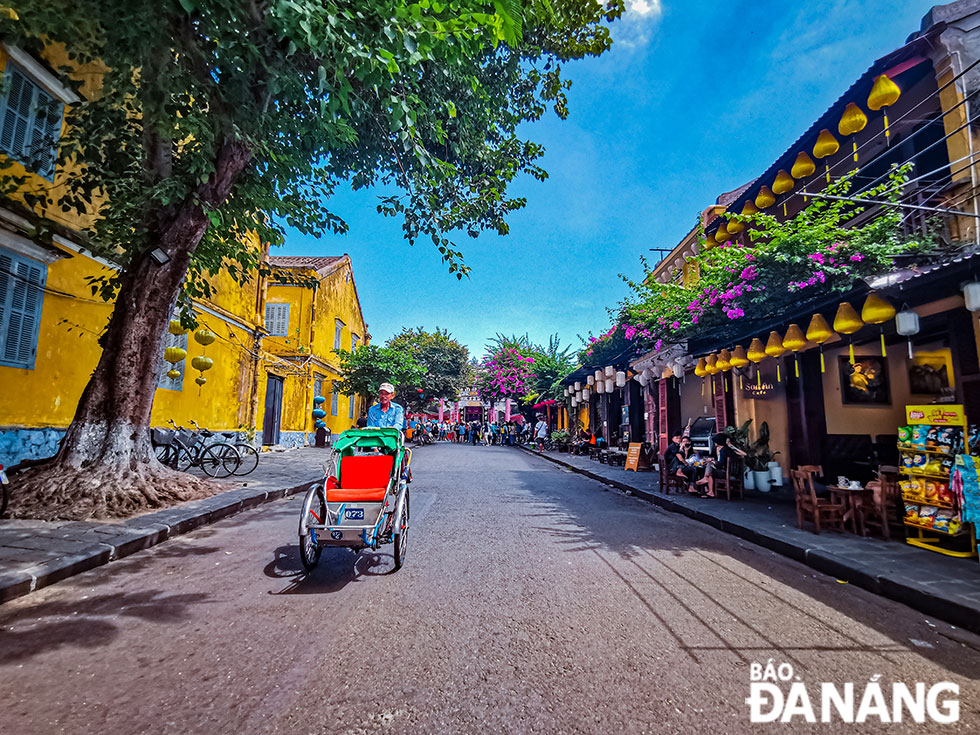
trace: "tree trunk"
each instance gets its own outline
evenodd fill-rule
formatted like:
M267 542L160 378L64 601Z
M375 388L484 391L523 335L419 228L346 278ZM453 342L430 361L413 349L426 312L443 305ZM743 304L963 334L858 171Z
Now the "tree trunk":
M102 342L103 350L99 363L82 394L73 420L55 458L18 476L11 499L11 513L17 517L58 518L118 517L212 494L220 485L165 468L156 459L149 438L150 417L162 352L162 338L194 252L210 224L204 205L218 207L227 197L235 181L250 160L249 150L241 143L228 143L218 150L214 175L165 220L124 274L113 312ZM161 266L148 254L158 247L171 259Z

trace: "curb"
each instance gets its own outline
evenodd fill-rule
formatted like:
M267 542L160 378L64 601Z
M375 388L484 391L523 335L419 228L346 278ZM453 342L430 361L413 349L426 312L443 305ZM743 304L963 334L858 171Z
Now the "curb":
M22 596L70 577L159 544L169 539L251 508L305 491L316 479L289 488L257 491L241 488L130 519L117 524L108 524L95 530L106 537L101 541L78 549L66 544L66 555L25 569L9 572L0 572L0 604Z
M747 526L741 525L677 503L664 496L655 494L566 463L561 460L523 447L518 447L526 452L581 475L629 493L670 512L677 513L806 565L815 570L899 603L963 629L980 634L980 611L924 589L892 574L880 574L868 567L822 549L815 549Z

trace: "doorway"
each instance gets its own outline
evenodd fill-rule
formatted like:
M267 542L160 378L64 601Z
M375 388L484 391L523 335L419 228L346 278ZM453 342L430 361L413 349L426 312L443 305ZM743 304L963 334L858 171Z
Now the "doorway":
M280 428L282 409L284 379L279 376L268 374L263 427L263 445L275 445L280 443Z

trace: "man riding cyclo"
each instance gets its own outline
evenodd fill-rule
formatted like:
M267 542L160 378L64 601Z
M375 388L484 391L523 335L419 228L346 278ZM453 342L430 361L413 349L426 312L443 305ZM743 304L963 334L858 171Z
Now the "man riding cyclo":
M406 428L403 406L391 401L396 391L390 382L385 382L380 385L378 395L378 402L368 409L367 428L396 428L404 432ZM411 482L412 477L410 467L404 467L404 479Z

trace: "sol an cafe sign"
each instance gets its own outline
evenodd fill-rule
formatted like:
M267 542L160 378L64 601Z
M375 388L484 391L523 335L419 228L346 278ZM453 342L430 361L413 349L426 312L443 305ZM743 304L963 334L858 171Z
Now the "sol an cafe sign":
M944 724L959 722L959 685L951 682L941 682L936 684L892 682L890 686L879 681L880 675L873 675L867 682L838 685L828 682L808 686L795 675L792 665L785 663L775 665L770 658L766 665L755 663L750 664L750 695L745 700L752 723L789 722L826 723L834 722L857 723L875 722L888 724L907 722L924 723L928 721Z

